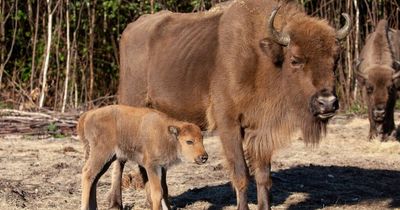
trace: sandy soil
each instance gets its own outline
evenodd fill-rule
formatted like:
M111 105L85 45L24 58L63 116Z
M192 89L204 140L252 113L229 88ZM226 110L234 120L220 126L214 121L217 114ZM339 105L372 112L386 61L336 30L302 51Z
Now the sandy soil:
M301 141L294 141L291 146L277 152L273 158L273 186L272 190L273 198L273 209L387 209L400 208L400 142L392 141L382 143L377 140L367 142L368 126L368 119L350 118L342 115L335 118L329 127L327 136L318 147L305 146ZM9 136L0 138L0 209L79 209L80 201L80 174L83 163L82 146L79 141L70 138L60 139L41 139L37 137L27 137ZM210 157L207 164L200 166L189 163L183 163L169 170L168 181L172 203L176 209L234 209L236 201L224 165L220 142L217 137L205 138L205 145ZM123 194L125 209L147 209L144 190L124 189ZM99 181L97 196L100 209L107 209L106 195L110 185L110 175L108 171ZM256 209L256 189L252 183L249 190L249 200L251 204L251 209ZM133 163L129 163L126 171L137 168Z

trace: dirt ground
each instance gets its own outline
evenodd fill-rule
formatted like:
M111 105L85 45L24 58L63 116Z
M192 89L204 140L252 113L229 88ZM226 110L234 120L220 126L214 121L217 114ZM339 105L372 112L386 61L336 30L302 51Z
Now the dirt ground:
M375 141L367 141L369 123L367 119L340 115L334 118L328 129L328 135L319 146L311 147L298 140L294 141L291 146L277 152L273 157L273 180L272 195L273 209L400 209L400 143L395 141L383 142ZM21 209L80 209L80 174L83 163L82 145L79 141L71 138L57 139L41 139L37 137L28 137L9 136L0 138L0 210ZM172 203L176 209L207 209L211 210L228 209L235 209L235 199L224 164L220 143L217 137L205 138L205 146L210 156L207 164L200 166L189 163L183 163L170 169L168 175L168 182ZM147 209L144 190L124 189L123 194L124 209ZM106 194L110 186L110 173L108 172L99 180L97 196L100 209L107 209ZM256 209L256 189L252 182L249 192L250 209ZM131 162L125 171L137 168ZM400 118L396 113L396 119Z

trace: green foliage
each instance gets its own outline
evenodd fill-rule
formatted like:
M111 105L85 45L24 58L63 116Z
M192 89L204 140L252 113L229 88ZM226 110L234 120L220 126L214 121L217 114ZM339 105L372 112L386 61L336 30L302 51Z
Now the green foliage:
M369 113L368 112L368 108L362 103L358 101L356 102L354 102L346 111L347 114L355 114L360 115Z
M57 130L58 128L56 124L52 123L50 123L47 127L47 131L52 132L58 131Z
M395 105L395 109L398 110L400 110L400 100L397 100Z
M0 101L0 109L9 109L13 108L13 105L5 102Z
M52 136L55 138L65 138L66 136L60 133L57 133Z

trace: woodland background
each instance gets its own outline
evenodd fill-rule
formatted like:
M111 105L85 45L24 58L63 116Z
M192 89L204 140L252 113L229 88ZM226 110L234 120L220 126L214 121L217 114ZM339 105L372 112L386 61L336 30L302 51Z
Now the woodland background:
M0 108L11 108L23 110L40 110L44 109L65 112L73 110L83 110L93 106L115 103L117 91L119 58L118 51L120 36L127 24L135 20L142 14L151 13L166 9L177 12L194 12L206 10L221 0L82 0L0 0ZM354 76L353 60L357 59L367 34L374 30L374 26L382 18L387 18L391 27L399 30L400 20L400 2L395 0L299 0L310 16L318 16L328 19L335 28L341 27L344 21L340 14L344 12L349 13L354 22L354 27L346 41L342 42L343 48L338 68L336 73L338 82L337 88L342 110L360 111L364 107L360 99L360 91Z

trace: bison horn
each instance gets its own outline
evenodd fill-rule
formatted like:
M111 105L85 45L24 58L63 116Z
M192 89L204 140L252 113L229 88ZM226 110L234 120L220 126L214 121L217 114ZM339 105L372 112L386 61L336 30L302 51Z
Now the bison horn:
M269 18L267 27L267 31L268 37L270 37L272 40L281 45L286 46L289 44L290 40L290 36L287 34L276 31L273 25L275 17L277 12L280 8L280 6L273 10Z
M394 80L399 78L400 76L400 72L395 72L397 73L393 74L392 79Z
M400 61L394 61L394 68L396 71L400 71Z
M342 13L343 18L344 17L346 21L344 26L336 32L336 37L338 40L342 40L343 39L348 35L350 31L352 26L350 18L348 14L346 13Z
M353 63L353 67L357 72L358 70L360 65L363 59L356 59Z

